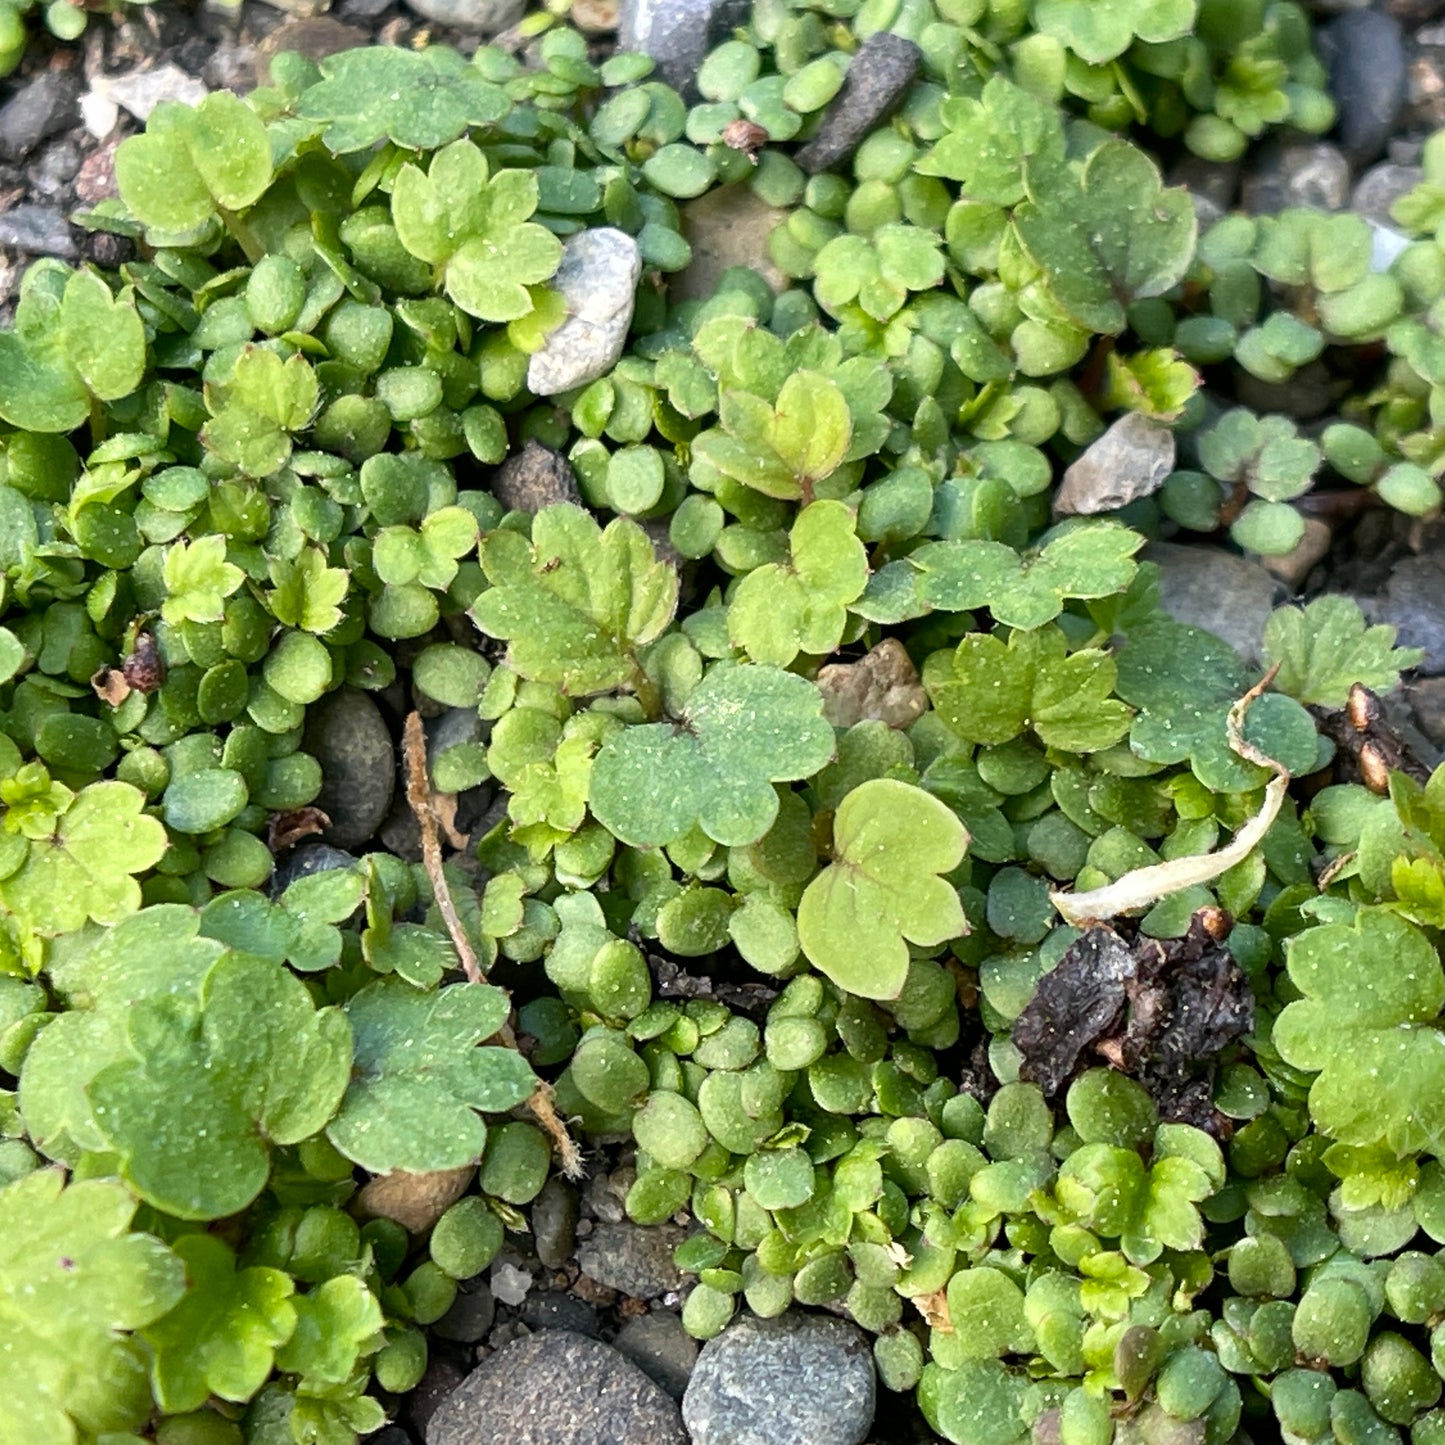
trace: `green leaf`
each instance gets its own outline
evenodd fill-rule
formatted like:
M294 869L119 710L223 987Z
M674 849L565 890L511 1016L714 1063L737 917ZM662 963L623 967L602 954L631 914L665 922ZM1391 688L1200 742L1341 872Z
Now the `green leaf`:
M24 863L0 883L0 905L37 933L55 935L78 930L89 918L99 923L115 923L140 908L141 889L134 876L153 867L166 849L166 832L159 820L144 814L145 797L139 790L116 780L89 785L72 800L45 836L31 840Z
M1160 43L1188 36L1195 22L1196 0L1110 0L1102 5L1091 0L1038 0L1033 17L1041 32L1055 37L1090 65L1102 65L1119 57L1136 41Z
M166 550L163 573L167 595L162 607L162 615L168 623L221 621L224 615L224 600L240 587L245 575L240 568L226 561L226 537L212 532L191 543L182 540L174 543Z
M1049 170L1047 178L1014 213L1013 224L1021 243L1044 273L1053 297L1073 321L1098 333L1117 334L1126 326L1125 308L1131 301L1163 295L1181 279L1192 257L1197 227L1192 200L1183 188L1163 189L1155 164L1140 150L1122 141L1106 141L1090 154L1076 180L1060 167Z
M943 118L949 130L918 166L922 172L963 182L965 194L975 200L1010 207L1025 198L1025 163L1034 156L1045 166L1056 166L1064 160L1065 142L1060 110L998 74L988 80L980 99L953 97L944 105Z
M363 1280L347 1273L326 1280L316 1289L294 1300L295 1330L277 1354L277 1364L283 1371L302 1376L302 1390L344 1384L354 1375L359 1357L380 1347L380 1334L384 1322L380 1303Z
M674 721L629 727L603 745L593 764L590 801L594 816L618 838L634 845L665 845L681 838L696 826L716 842L729 846L749 845L767 832L778 812L778 796L772 784L812 776L832 758L834 735L823 716L823 697L812 683L771 666L722 663L711 668Z
M274 587L267 595L267 602L278 623L314 633L324 633L336 626L342 619L340 604L345 598L349 587L349 575L346 569L328 567L326 553L317 547L304 547L293 562L279 557L269 560L269 574Z
M1031 1435L1024 1421L1027 1380L1006 1370L995 1360L966 1361L957 1369L945 1369L933 1361L925 1366L918 1390L918 1402L928 1423L953 1445L1024 1445Z
M370 984L348 1002L345 1010L355 1036L355 1073L342 1105L327 1131L331 1142L344 1154L375 1174L399 1169L419 1173L462 1167L479 1159L486 1142L486 1126L478 1112L504 1112L523 1102L538 1085L523 1056L503 1047L476 1047L499 1031L510 1009L505 992L488 984L458 984L427 993L393 977Z
M891 779L872 779L851 791L838 809L833 824L833 862L808 885L798 909L798 937L812 963L845 990L865 998L892 999L902 992L909 966L908 942L929 948L964 934L967 925L957 891L942 877L962 861L969 837L963 825L947 806L916 786Z
M65 1186L62 1170L43 1168L0 1189L0 1356L6 1360L5 1389L0 1394L0 1439L7 1445L79 1445L106 1433L140 1429L152 1410L143 1349L126 1334L151 1324L174 1306L186 1287L182 1261L154 1237L129 1231L137 1203L116 1180L89 1180Z
M571 695L584 696L636 683L640 669L637 650L660 637L671 621L676 607L678 580L674 569L658 559L648 536L630 519L616 518L604 530L578 506L562 504L544 508L535 518L531 541L504 529L489 534L481 549L482 565L493 585L473 605L472 616L484 633L509 641L508 660L526 679L560 685Z
M1094 523L1063 532L1032 555L1021 555L1003 542L975 539L926 543L911 554L908 560L920 575L917 584L920 597L933 608L960 613L987 606L999 622L1015 628L1036 629L1059 615L1067 598L1097 599L1126 591L1138 570L1132 556L1144 544L1141 535L1116 525Z
M410 150L430 151L456 140L473 127L490 126L503 118L511 107L505 93L449 46L430 46L417 51L396 47L360 47L325 58L319 63L323 81L304 90L298 112L307 119L324 122L323 143L335 153L369 150L384 138Z
M1358 683L1380 694L1398 687L1401 670L1416 665L1424 655L1420 649L1395 649L1395 628L1382 624L1368 627L1360 607L1352 598L1330 595L1316 599L1303 608L1279 608L1271 615L1264 633L1264 662L1280 665L1275 684L1279 690L1309 706L1343 708L1353 684Z
M345 1089L351 1060L349 1028L339 1009L315 1010L305 986L282 966L244 955L232 955L219 962L206 978L196 1004L177 999L150 1000L130 1010L127 1021L132 1058L101 1069L89 1086L95 1119L119 1158L122 1175L140 1196L166 1212L188 1219L218 1219L246 1207L263 1188L270 1172L270 1145L295 1143L319 1131L333 1115Z
M1025 1304L1023 1291L1002 1271L990 1268L966 1268L957 1272L949 1282L946 1295L949 1315L955 1337L955 1353L966 1359L992 1359L1009 1353L1031 1353L1035 1346L1034 1334L1025 1317Z
M840 501L818 501L801 511L790 534L791 563L767 564L748 573L740 583L728 609L729 637L755 661L785 667L801 652L824 656L837 649L847 622L847 606L861 595L868 578L867 551L856 535L854 513Z
M209 1234L187 1234L178 1239L173 1248L185 1266L187 1291L179 1304L144 1333L153 1350L152 1377L157 1402L168 1414L199 1410L212 1394L240 1404L250 1400L270 1376L277 1349L291 1337L297 1321L292 1278L276 1269L258 1266L238 1270L232 1250L221 1240Z
M933 654L925 663L923 680L937 711L952 730L968 741L993 745L1009 741L1031 728L1046 745L1074 752L1090 752L1111 746L1129 730L1130 709L1113 697L1117 668L1111 655L1095 648L1068 655L1065 634L1053 626L1030 632L1012 632L1006 644L995 634L970 633L952 654Z
M1287 1005L1275 1024L1272 1041L1287 1064L1319 1074L1310 1087L1310 1110L1319 1128L1347 1145L1387 1144L1399 1156L1441 1148L1445 1140L1445 1046L1436 1023L1445 1001L1445 978L1434 946L1418 928L1390 912L1368 908L1352 923L1312 927L1289 942L1288 976L1304 997Z

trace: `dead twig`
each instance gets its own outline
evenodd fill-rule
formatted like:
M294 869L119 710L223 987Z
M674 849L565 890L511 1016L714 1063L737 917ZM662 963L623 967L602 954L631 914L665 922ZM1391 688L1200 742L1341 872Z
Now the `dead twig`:
M448 933L468 982L481 983L485 977L475 951L462 925L444 871L440 835L442 827L428 775L423 725L420 715L413 711L406 719L403 736L403 757L407 800L420 828L423 865ZM551 1086L542 1080L527 1102L528 1109L550 1139L565 1177L579 1179L584 1172L580 1152L555 1108ZM496 1037L501 1046L516 1050L519 1044L510 1023L504 1023Z

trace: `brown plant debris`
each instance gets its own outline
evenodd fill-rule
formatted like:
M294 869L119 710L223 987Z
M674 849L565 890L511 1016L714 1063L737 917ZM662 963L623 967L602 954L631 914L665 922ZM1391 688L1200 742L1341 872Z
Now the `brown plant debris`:
M444 871L440 837L440 824L428 775L424 728L420 714L412 711L406 719L403 735L403 756L407 801L419 825L424 867L442 918L468 981L479 983L485 980L476 952L461 922ZM583 1170L580 1153L554 1107L551 1085L541 1081L526 1105L551 1141L565 1175L572 1180L581 1177ZM518 1048L516 1034L508 1022L498 1031L497 1042L514 1050Z
M911 658L897 638L888 638L873 648L857 662L824 666L819 672L816 683L823 694L825 716L834 727L848 728L863 720L879 720L896 729L908 728L927 710L928 698Z
M331 819L325 812L314 806L309 805L272 814L268 826L268 846L273 855L279 855L307 837L318 835L331 826Z
M1319 715L1320 729L1337 747L1334 769L1335 780L1344 783L1362 783L1372 792L1382 795L1388 793L1390 772L1401 771L1422 784L1429 779L1429 771L1389 723L1380 696L1356 682L1350 689L1345 708Z
M1013 1028L1013 1040L1022 1055L1020 1078L1037 1083L1048 1097L1057 1096L1080 1072L1103 1062L1135 1079L1150 1093L1164 1121L1187 1123L1220 1135L1226 1127L1211 1102L1218 1053L1254 1027L1254 998L1247 981L1223 942L1233 924L1225 910L1210 908L1195 913L1185 938L1160 941L1137 934L1129 925L1091 927L1072 944L1058 965L1044 977Z

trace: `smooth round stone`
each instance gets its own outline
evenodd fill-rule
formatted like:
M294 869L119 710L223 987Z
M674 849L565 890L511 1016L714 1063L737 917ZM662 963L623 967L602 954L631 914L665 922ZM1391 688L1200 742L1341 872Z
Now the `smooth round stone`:
M337 848L350 849L371 840L387 816L395 789L396 751L392 736L376 703L365 693L346 687L322 704L307 729L306 746L322 767L323 783L316 804L332 821L323 838Z

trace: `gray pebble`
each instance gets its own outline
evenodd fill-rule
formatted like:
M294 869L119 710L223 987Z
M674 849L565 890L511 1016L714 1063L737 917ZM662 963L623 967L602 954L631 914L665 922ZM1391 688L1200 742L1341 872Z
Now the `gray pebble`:
M811 174L827 171L850 157L872 129L899 104L915 77L921 57L920 49L905 37L882 30L868 37L851 59L843 87L828 108L815 136L793 157L800 167Z
M768 245L770 235L788 216L787 210L768 205L742 183L716 189L686 204L681 213L692 256L687 268L669 281L669 297L674 303L689 300L706 300L715 294L723 274L732 267L745 266L762 275L776 293L786 288L787 280L771 258Z
M679 1315L668 1310L658 1310L628 1321L613 1341L614 1347L630 1359L675 1399L682 1400L698 1357L699 1345L686 1333Z
M372 839L386 817L395 791L396 755L394 741L377 705L366 693L345 687L323 703L307 726L306 746L322 766L323 783L316 804L332 820L324 840L342 848L354 848Z
M557 273L549 284L563 299L567 316L529 360L526 386L536 396L552 396L584 385L610 372L623 351L633 314L643 261L636 241L629 234L612 227L600 227L578 232L566 240Z
M600 1225L578 1250L577 1257L582 1270L593 1280L634 1298L651 1299L681 1287L683 1277L673 1260L673 1251L687 1236L688 1231L680 1226L662 1225L643 1228L628 1222Z
M683 1401L683 1417L694 1445L859 1445L868 1436L874 1415L876 1391L873 1357L868 1339L858 1327L841 1319L792 1312L768 1321L744 1315L703 1347Z
M560 1269L568 1262L575 1246L579 1209L579 1202L575 1188L565 1179L553 1174L547 1181L531 1206L530 1219L536 1252L543 1265L550 1269Z
M1173 430L1137 412L1125 412L1067 468L1054 502L1055 512L1066 515L1087 515L1117 510L1134 501L1156 493L1175 466L1176 448Z
M24 202L0 214L0 250L8 250L34 256L49 256L73 261L80 253L65 216L57 207Z
M490 1290L484 1281L478 1278L460 1282L454 1301L445 1314L431 1326L432 1332L441 1338L461 1343L474 1344L484 1340L495 1321L495 1302Z
M14 162L25 159L47 138L78 122L79 78L70 72L44 71L29 82L0 109L0 159Z
M618 18L618 36L620 49L644 52L655 60L659 77L690 99L697 98L696 73L710 50L728 37L733 28L745 21L750 7L747 0L622 0Z
M688 1445L676 1404L635 1365L606 1345L566 1330L550 1330L510 1343L483 1362L432 1416L426 1434L428 1445L597 1445Z
M535 1331L566 1330L595 1339L599 1333L599 1322L596 1309L584 1301L562 1290L545 1290L531 1293L521 1306L520 1315L523 1322Z
M1395 226L1391 211L1395 201L1410 193L1423 179L1424 175L1422 167L1383 162L1368 169L1355 184L1350 200L1351 208L1372 221L1384 226Z
M1349 197L1351 176L1349 162L1340 148L1325 142L1303 142L1287 145L1268 141L1261 149L1252 172L1244 181L1241 199L1245 210L1253 214L1272 214L1293 206L1309 206L1328 211L1344 209Z
M1400 22L1379 10L1363 9L1344 13L1317 32L1318 48L1330 70L1330 86L1336 102L1338 114L1336 132L1345 151L1356 164L1368 163L1383 152L1406 99L1406 60Z
M1404 559L1394 568L1386 585L1384 595L1376 607L1374 620L1394 624L1397 629L1397 646L1424 648L1425 654L1418 671L1428 676L1445 673L1445 564L1433 553Z
M1445 746L1445 677L1418 678L1405 686L1405 693L1411 705L1417 725L1431 742L1437 746Z
M1231 644L1246 661L1253 662L1260 658L1265 625L1275 605L1278 589L1275 579L1259 564L1217 547L1151 543L1140 556L1159 565L1161 570L1161 603L1164 610L1178 622L1201 628Z
M491 480L491 490L506 510L518 510L534 514L546 506L563 502L581 505L581 495L571 466L563 456L534 439L528 441L520 452L506 459Z
M61 197L80 169L82 158L79 147L67 136L48 144L30 167L30 177L35 193L46 199L57 199Z

